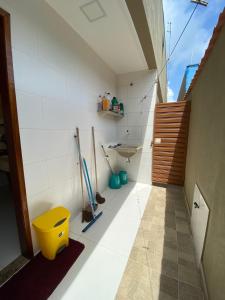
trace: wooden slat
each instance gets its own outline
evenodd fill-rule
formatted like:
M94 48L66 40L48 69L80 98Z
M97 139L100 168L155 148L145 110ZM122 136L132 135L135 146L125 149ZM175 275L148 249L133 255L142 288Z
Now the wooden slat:
M161 143L153 145L153 158L152 179L153 183L168 184L175 184L182 185L184 181L185 167L186 154L188 131L189 126L190 102L180 102L178 103L164 103L156 106L155 115L154 138L161 138Z
M187 117L189 113L187 112L165 112L163 113L157 113L156 120L162 119L165 118L175 118L179 117L182 118Z
M174 175L170 174L171 175L163 174L158 174L160 173L154 174L153 172L153 179L155 178L159 178L163 179L164 177L164 179L177 180L182 181L183 179L183 177L178 175Z
M177 180L168 179L155 178L151 180L153 181L152 182L153 186L155 183L156 185L159 184L163 184L167 185L168 184L172 184L176 185L183 186L184 182L184 180L180 180L180 181L176 179Z
M186 147L184 143L178 143L173 142L169 143L164 143L156 144L154 148L158 149L161 148L171 148L175 149L173 148L180 149L186 149Z
M188 118L188 116L181 116L177 117L170 117L160 118L156 117L155 120L156 125L158 123L164 123L168 124L173 123L186 123Z
M183 150L182 148L166 147L158 147L160 148L155 147L154 151L158 154L162 152L171 153L175 154L174 155L175 157L177 153L178 154L186 153L186 151L183 147Z
M155 138L187 138L187 135L186 135L182 133L155 133Z
M179 102L175 102L165 103L161 103L157 104L157 107L175 107L180 106L178 107L183 106L190 106L190 102L188 101L181 101Z
M154 167L160 167L165 169L166 168L171 168L171 167L179 169L183 169L184 165L183 162L175 162L172 160L173 161L168 161L162 160L164 161L159 161L155 160L153 166Z
M161 143L169 143L167 144L171 143L180 144L185 144L187 140L186 138L161 138Z
M168 165L163 165L155 163L154 164L154 171L157 170L163 170L172 171L170 172L178 170L182 172L183 170L183 165L177 166L176 164L176 166L172 164Z
M187 106L182 107L176 106L178 107L168 107L170 108L162 107L156 107L156 111L157 113L170 112L179 112L188 111L191 109Z
M187 131L181 128L172 128L158 127L159 126L155 127L155 133L163 133L161 132L166 133L182 133L186 135L186 133Z
M154 171L153 176L156 175L161 175L169 177L170 176L176 176L182 178L184 177L184 172L183 172L179 170L165 170L154 168Z
M156 127L165 128L179 128L186 129L187 127L187 122L178 122L174 123L176 122L166 123L162 123L159 121L160 122L155 122L155 127L158 128Z
M164 156L160 156L156 154L155 156L154 154L154 159L153 161L159 162L163 161L161 162L173 163L174 165L177 164L183 164L184 166L184 161L182 157L174 157ZM154 162L153 165L154 167Z

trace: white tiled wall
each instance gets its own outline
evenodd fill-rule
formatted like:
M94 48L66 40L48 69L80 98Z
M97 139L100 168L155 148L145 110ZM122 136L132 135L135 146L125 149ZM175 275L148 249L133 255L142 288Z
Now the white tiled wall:
M93 154L91 140L91 126L95 126L99 181L99 187L101 191L107 186L109 171L100 147L101 143L109 143L113 141L140 143L144 145L143 151L131 159L131 163L127 164L123 158L117 157L113 151L110 155L113 165L117 164L120 168L128 170L130 179L146 183L151 183L151 153L150 144L152 136L153 110L156 97L156 91L150 93L149 98L140 104L140 98L148 91L155 79L156 71L146 71L116 76L72 29L42 0L0 0L0 6L11 14L13 56L15 81L19 122L29 211L31 220L41 213L54 206L61 205L69 208L73 215L80 211L82 203L81 199L78 157L74 139L75 128L79 126L80 130L81 146L83 154L87 159L93 181ZM122 120L104 119L96 114L96 105L98 94L108 90L114 95L118 93L119 98L124 100L126 115ZM33 238L35 249L37 249L35 238ZM129 136L125 133L129 129ZM131 80L134 85L130 87Z
M155 83L156 75L156 70L150 71L142 71L120 75L118 78L118 97L124 99L125 99L125 116L122 120L118 122L118 136L119 142L127 144L138 144L143 146L143 149L131 158L129 163L125 158L118 156L118 167L125 169L128 173L130 179L136 181L144 183L151 183L152 152L151 145L153 132L154 110L157 97L157 92L156 94L157 87ZM148 95L147 99L141 101L146 94Z
M78 156L74 139L75 127L79 126L80 130L81 146L83 154L87 159L89 168L93 171L93 154L91 140L91 125L96 127L96 140L99 174L99 186L101 190L106 188L109 171L101 152L100 143L106 143L115 139L116 133L116 121L109 119L103 119L96 114L96 105L98 94L109 90L112 94L116 93L116 76L87 45L44 1L36 0L22 0L18 1L8 0L0 0L0 6L11 14L14 71L19 121L29 212L31 220L50 207L58 205L65 205L74 214L79 213L81 206L80 179L79 175Z

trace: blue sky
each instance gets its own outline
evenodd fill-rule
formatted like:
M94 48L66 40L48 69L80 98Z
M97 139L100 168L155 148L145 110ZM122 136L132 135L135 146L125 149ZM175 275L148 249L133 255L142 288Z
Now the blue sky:
M192 64L199 63L207 47L214 28L217 22L219 14L225 8L225 0L208 0L208 7L201 6L199 5L188 27L176 49L167 67L168 83L168 101L176 101L185 70L186 66ZM189 0L163 0L166 31L168 28L167 23L172 22L171 49L172 49L185 25L195 5ZM167 49L169 44L169 34L166 32L167 41Z

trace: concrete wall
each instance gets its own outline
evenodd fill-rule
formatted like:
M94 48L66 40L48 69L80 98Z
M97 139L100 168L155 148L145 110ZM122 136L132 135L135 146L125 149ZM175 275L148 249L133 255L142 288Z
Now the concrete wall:
M184 97L186 93L186 87L185 89L186 83L186 79L185 75L184 75L181 85L179 93L177 100L177 101L181 101L184 100Z
M192 102L187 160L185 187L185 191L190 208L192 204L194 185L197 183L210 210L209 220L203 255L203 266L210 300L224 300L225 290L224 280L225 276L225 174L225 89L224 85L225 71L225 62L224 58L225 48L225 27L224 27L211 54L208 59L201 74L193 88L190 98Z
M164 18L163 8L162 1L156 0L143 0L144 5L151 36L152 40L153 46L158 72L161 71L166 61L166 41L165 37ZM167 77L166 66L160 77L159 81L160 85L159 94L160 98L164 101L166 101L167 93Z

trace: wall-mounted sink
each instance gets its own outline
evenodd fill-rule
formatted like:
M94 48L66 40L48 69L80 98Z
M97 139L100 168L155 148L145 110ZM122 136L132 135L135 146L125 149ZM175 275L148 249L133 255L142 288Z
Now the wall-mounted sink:
M116 151L117 151L117 153L123 157L128 158L132 157L134 155L141 149L142 149L142 146L140 145L132 145L123 144L119 145L115 147L112 148Z

